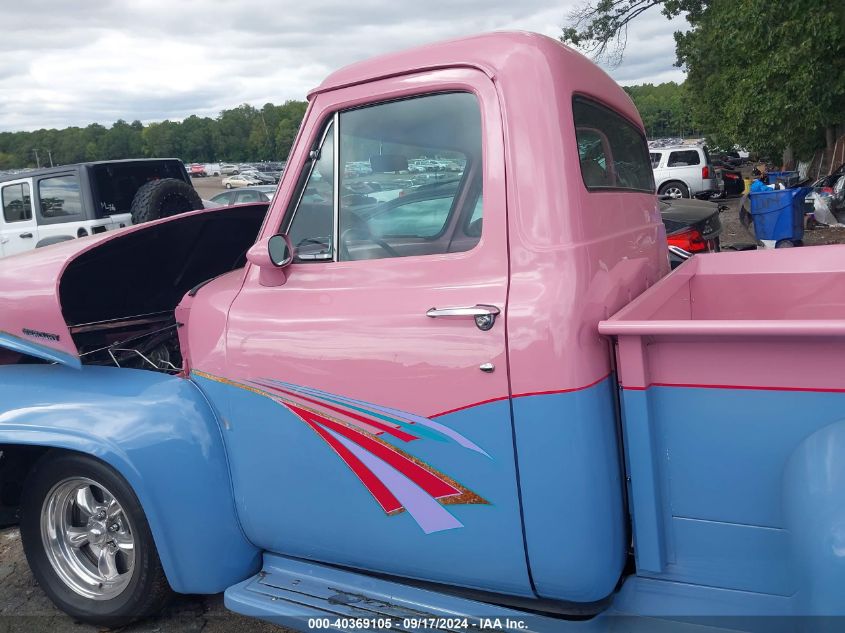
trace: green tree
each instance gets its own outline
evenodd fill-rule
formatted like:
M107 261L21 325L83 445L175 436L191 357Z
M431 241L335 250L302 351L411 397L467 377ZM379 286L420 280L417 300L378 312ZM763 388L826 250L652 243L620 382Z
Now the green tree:
M143 143L143 151L145 156L150 157L178 157L183 156L181 133L181 124L166 120L160 123L152 123L142 130L141 134Z
M281 159L287 159L292 146L307 108L307 103L303 101L287 101L281 107L275 134L277 157Z
M691 27L688 32L675 34L677 64L687 70L686 90L691 97L687 101L696 124L706 130L714 144L727 146L737 143L773 156L790 147L805 155L832 140L835 126L841 126L845 117L845 3L827 0L784 0L780 2L752 0L599 0L582 6L570 16L571 24L563 32L561 40L581 47L596 56L620 60L624 51L628 23L646 10L659 5L666 17L684 16Z

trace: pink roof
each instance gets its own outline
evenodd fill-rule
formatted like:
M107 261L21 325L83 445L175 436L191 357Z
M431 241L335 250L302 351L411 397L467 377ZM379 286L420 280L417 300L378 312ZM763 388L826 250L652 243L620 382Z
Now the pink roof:
M517 68L508 63L515 55L528 55L531 59L526 63L538 63L560 76L577 72L589 65L589 75L603 84L600 91L605 95L613 95L609 104L639 123L639 115L632 102L608 75L596 67L580 53L547 36L529 32L505 31L484 34L427 45L384 55L346 66L332 73L314 90L309 94L309 100L316 94L369 81L407 73L412 70L420 72L443 68L468 67L480 70L495 80L516 79Z

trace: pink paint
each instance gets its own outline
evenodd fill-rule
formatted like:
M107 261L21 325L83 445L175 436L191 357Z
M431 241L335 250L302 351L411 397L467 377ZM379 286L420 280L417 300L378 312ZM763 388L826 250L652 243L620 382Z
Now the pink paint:
M825 246L790 250L725 253L695 257L598 327L601 333L618 337L620 380L626 389L641 389L651 385L838 392L845 389L841 360L845 351L845 299L840 292L845 275L845 246Z
M5 332L29 343L33 343L74 356L78 353L62 314L59 298L59 280L70 263L81 255L107 242L156 225L190 215L222 212L226 208L216 208L182 214L177 217L164 219L84 238L76 239L29 251L0 260L0 332ZM58 335L58 341L29 337L23 334L23 328Z

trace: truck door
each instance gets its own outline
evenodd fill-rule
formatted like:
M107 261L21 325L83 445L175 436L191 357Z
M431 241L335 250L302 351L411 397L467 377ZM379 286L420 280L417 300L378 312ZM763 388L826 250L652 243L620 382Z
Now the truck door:
M33 249L38 241L38 229L33 211L30 179L5 183L0 188L0 196L3 212L0 221L0 255L6 256Z
M522 534L512 438L505 332L508 274L506 205L501 118L492 82L480 72L461 69L379 81L318 95L290 165L299 165L299 175L285 180L262 234L288 233L297 252L283 285L263 287L253 266L229 311L226 362L219 375L195 363L193 375L215 402L225 402L225 430L240 518L250 540L266 550L386 573L530 596ZM408 161L435 157L449 168L410 174Z

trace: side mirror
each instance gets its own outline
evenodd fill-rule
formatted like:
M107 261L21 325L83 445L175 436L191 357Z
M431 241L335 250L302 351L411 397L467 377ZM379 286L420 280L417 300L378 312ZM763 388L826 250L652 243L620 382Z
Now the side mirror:
M271 287L283 285L286 281L286 274L285 269L292 263L294 250L287 235L279 234L261 240L252 246L247 253L247 260L259 269L259 285Z
M270 237L268 241L268 253L271 261L275 266L280 268L288 266L293 260L293 248L287 235L277 234Z

